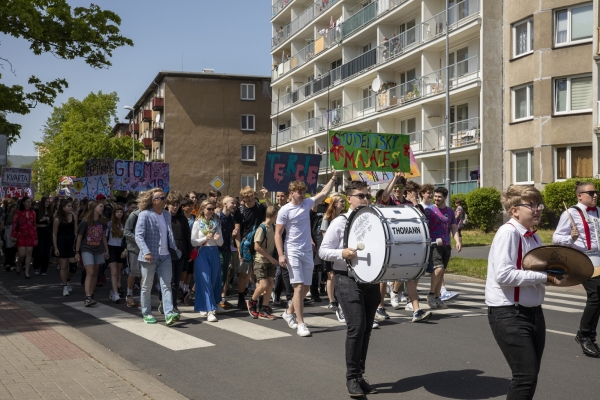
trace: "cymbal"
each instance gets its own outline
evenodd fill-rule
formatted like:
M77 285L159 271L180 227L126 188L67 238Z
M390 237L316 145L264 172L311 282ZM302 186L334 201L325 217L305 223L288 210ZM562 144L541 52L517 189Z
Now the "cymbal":
M567 281L560 286L574 286L582 283L590 279L595 271L594 266L588 256L582 252L569 247L554 245L548 245L536 248L527 253L523 259L523 269L542 272L548 272L563 273L568 275Z

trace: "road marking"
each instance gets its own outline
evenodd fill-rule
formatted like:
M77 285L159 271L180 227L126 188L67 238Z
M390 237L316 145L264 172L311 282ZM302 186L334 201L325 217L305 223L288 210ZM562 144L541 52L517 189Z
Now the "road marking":
M576 335L576 334L564 332L553 330L548 329L545 331L552 333L554 333L569 336L575 337Z
M144 324L142 318L106 305L98 304L92 307L85 307L82 302L70 302L64 304L77 310L93 316L98 319L162 346L171 350L178 351L213 346L214 344L184 333L160 323L152 324Z
M322 328L341 327L345 326L345 324L340 322L336 319L312 315L308 314L304 316L304 321L308 327Z
M585 307L585 303L578 302L560 299L550 298L546 297L544 300L544 304L546 304L546 302L559 303L563 305L572 305L581 307ZM460 297L458 298L465 298L481 300L485 300L485 296L481 295L474 295L461 293ZM453 300L450 304L455 302Z
M237 318L226 318L218 316L217 315L218 321L214 323L205 321L202 325L216 328L227 331L255 340L265 340L291 336L291 334L269 328ZM201 318L198 313L181 313L183 317L197 320ZM272 324L283 323L281 322L271 321Z
M587 296L574 295L563 293L558 293L550 290L546 290L546 295L549 296L561 297L582 300L587 302ZM477 290L470 288L463 288L459 286L466 286L485 287L485 285L470 283L456 283L452 282L451 287L458 286L458 289L475 291L480 292L484 292L484 290Z

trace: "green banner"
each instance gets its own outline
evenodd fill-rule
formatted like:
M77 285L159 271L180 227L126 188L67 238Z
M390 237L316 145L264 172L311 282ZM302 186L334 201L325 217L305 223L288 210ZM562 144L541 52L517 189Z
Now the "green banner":
M330 155L330 164L337 170L378 171L395 172L393 171L411 172L409 135L363 132L337 131L329 131Z

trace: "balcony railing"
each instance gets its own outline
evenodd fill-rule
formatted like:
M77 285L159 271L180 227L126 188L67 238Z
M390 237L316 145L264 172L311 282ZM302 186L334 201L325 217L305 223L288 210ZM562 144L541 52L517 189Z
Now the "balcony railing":
M411 146L414 152L426 152L442 150L446 148L446 125L439 126L412 133L410 135ZM460 121L450 124L450 147L453 148L470 145L480 142L480 119L478 117Z
M152 120L152 110L143 110L142 113L142 121L147 122Z
M272 148L276 145L280 145L312 135L320 132L324 132L327 126L327 115L321 115L323 116L316 117L285 129L279 131L279 136L278 141L274 134L272 137Z
M164 136L164 130L159 128L154 128L152 132L152 139L155 141L162 141Z
M297 17L288 24L280 29L272 38L272 48L274 48L286 41L295 34L308 25L317 17L340 0L318 0L312 4Z
M472 180L470 181L456 181L450 183L450 195L461 193L468 193L478 188L478 180ZM445 187L445 183L437 183L433 185L436 188L441 187Z
M274 17L284 10L293 0L277 0L272 6L272 18Z
M377 15L377 7L378 1L373 1L373 2L364 7L357 12L342 23L342 39L343 39L360 29L363 26L375 19Z
M130 126L130 131L135 134L139 133L139 123L132 123Z
M143 138L142 141L144 148L152 148L152 139L150 138Z
M164 106L164 98L158 97L156 97L152 99L152 110L155 111L159 111L163 110Z

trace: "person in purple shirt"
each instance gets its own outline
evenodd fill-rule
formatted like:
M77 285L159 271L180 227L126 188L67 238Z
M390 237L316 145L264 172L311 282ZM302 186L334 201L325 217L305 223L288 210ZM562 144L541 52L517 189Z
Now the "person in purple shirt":
M426 298L431 309L439 308L444 309L448 308L440 298L444 272L448 265L451 254L451 249L450 232L454 236L457 251L461 252L462 240L459 235L455 215L453 209L445 205L448 194L447 188L442 187L434 189L434 207L425 209L425 215L428 221L429 231L432 242L434 242L438 239L442 239L442 246L433 247L431 256L433 261L434 272L431 276L431 285L430 292Z

